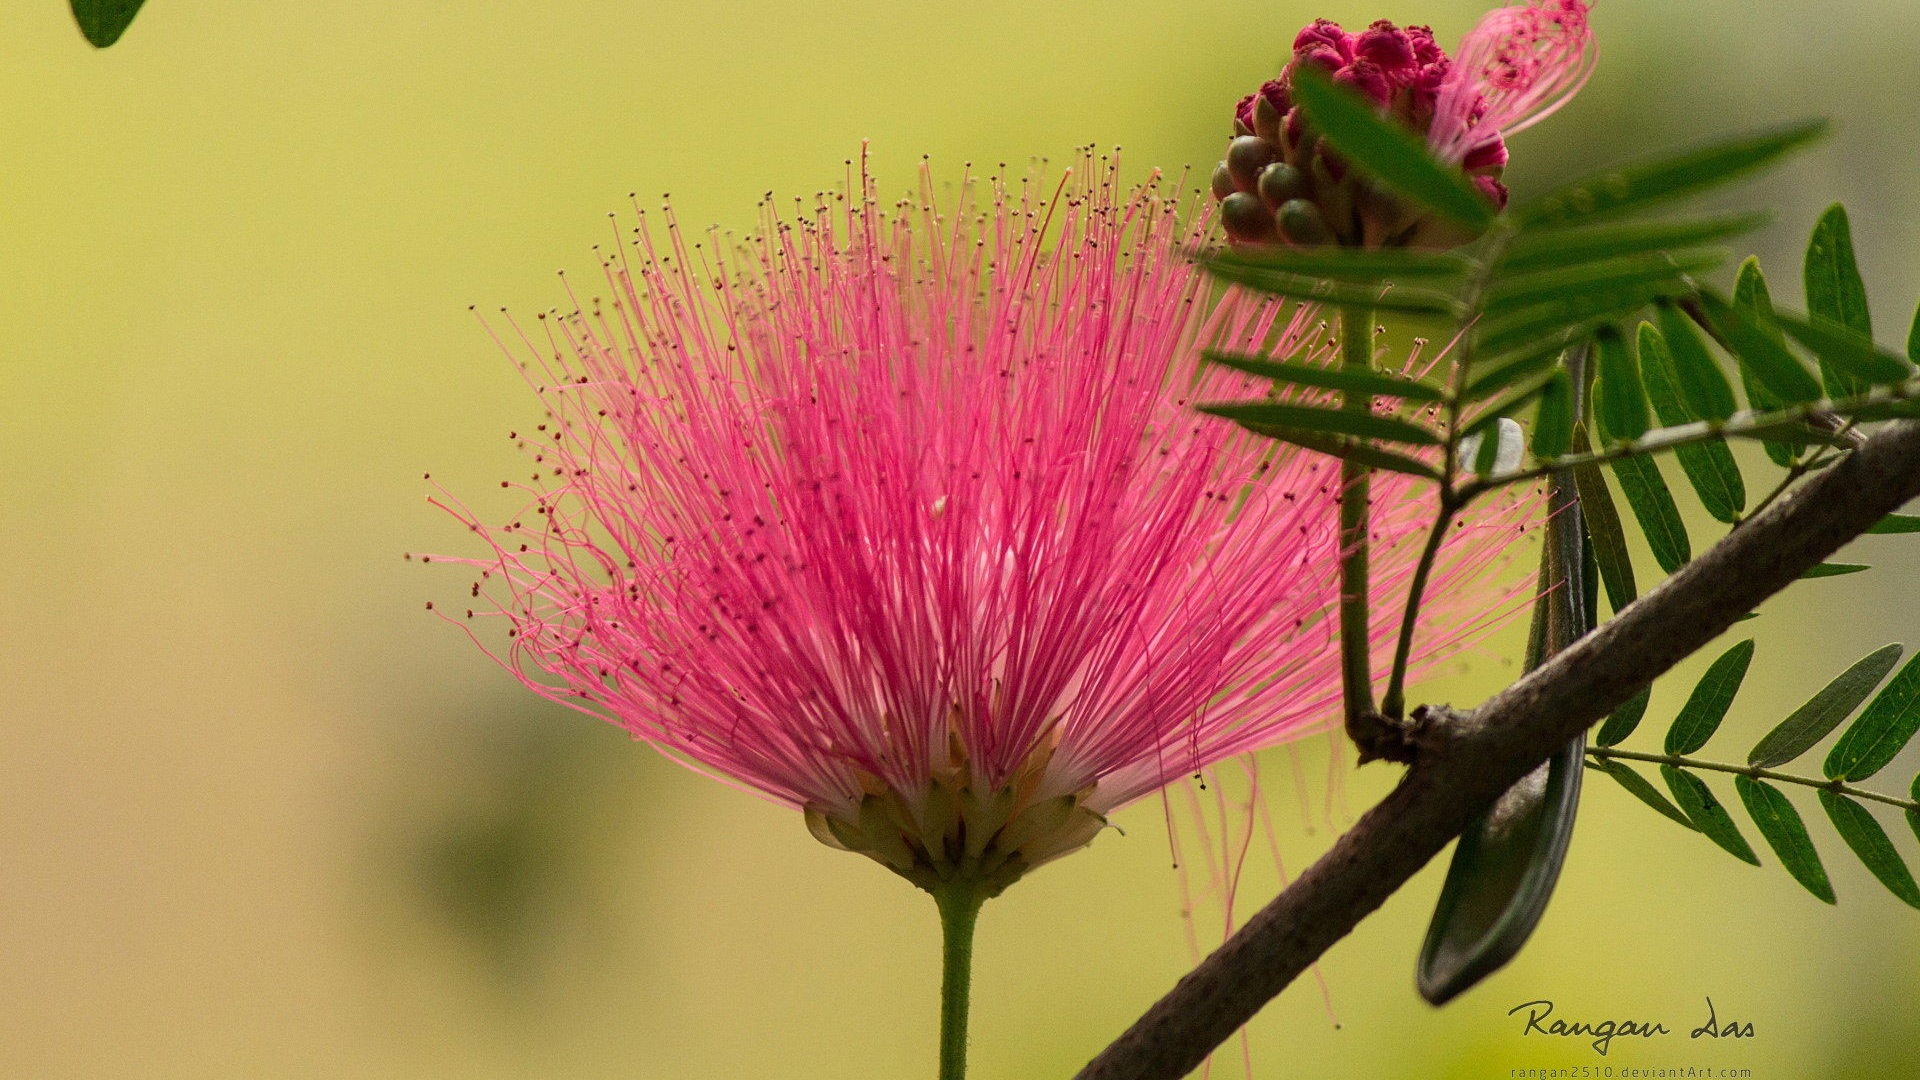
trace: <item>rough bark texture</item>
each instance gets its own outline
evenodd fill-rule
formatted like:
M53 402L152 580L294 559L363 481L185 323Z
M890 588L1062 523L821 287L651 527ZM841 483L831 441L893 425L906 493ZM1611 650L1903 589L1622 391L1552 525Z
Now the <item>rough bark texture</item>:
M1852 454L1734 532L1597 630L1471 712L1425 709L1414 762L1397 788L1361 818L1331 849L1177 985L1081 1072L1076 1080L1175 1080L1184 1076L1455 838L1473 816L1562 746L1767 599L1920 492L1920 422L1904 421L1888 426Z

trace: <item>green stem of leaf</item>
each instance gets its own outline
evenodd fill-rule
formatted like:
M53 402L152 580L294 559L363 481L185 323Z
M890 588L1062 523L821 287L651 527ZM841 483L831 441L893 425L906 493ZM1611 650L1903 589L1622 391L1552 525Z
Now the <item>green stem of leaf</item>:
M1456 346L1452 359L1452 378L1441 404L1446 415L1437 517L1415 569L1397 635L1396 648L1382 710L1390 719L1401 720L1405 706L1405 683L1425 589L1451 521L1472 497L1456 492L1456 479L1461 469L1460 448L1465 435L1464 424L1465 389L1471 372L1471 342L1463 338ZM1497 221L1485 242L1485 254L1468 282L1464 302L1477 310L1493 274L1493 269L1511 241L1514 233L1503 221ZM1482 437L1493 438L1491 430Z
M1710 761L1686 756L1629 751L1613 747L1592 746L1587 749L1588 756L1601 760L1618 759L1665 765L1683 769L1717 772L1829 790L1855 798L1878 802L1910 811L1920 812L1920 802L1874 792L1838 781L1786 773L1764 768Z
M1620 444L1597 452L1567 456L1529 468L1502 474L1493 480L1475 479L1460 486L1462 495L1469 498L1497 487L1542 477L1559 468L1590 464L1604 464L1625 458L1666 451L1682 446L1736 436L1753 436L1769 429L1798 424L1824 424L1828 432L1852 434L1848 415L1879 406L1920 400L1920 378L1848 398L1800 404L1769 412L1741 412L1723 423L1699 422L1657 429L1638 441Z
M1396 647L1387 688L1381 704L1382 714L1397 721L1403 717L1405 705L1404 686L1415 636L1419 613L1427 583L1450 524L1459 506L1443 491L1436 520L1429 533L1412 577L1404 611L1398 631Z
M1797 459L1788 468L1777 485L1748 512L1740 520L1749 520L1765 510L1811 470L1811 462L1819 459L1816 455L1816 459Z
M1840 452L1828 447L1820 447L1811 458L1796 458L1778 484L1758 503L1741 517L1741 521L1749 520L1764 511L1801 479L1825 465L1832 459L1839 456Z

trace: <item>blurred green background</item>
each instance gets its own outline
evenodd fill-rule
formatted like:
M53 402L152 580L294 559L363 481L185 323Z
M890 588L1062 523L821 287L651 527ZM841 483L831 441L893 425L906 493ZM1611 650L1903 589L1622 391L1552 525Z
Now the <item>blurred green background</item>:
M425 503L421 474L476 494L519 465L504 435L536 406L464 310L469 303L537 309L560 301L553 268L586 269L628 191L673 193L684 222L750 226L756 197L828 186L864 136L888 185L905 187L912 161L1061 159L1081 143L1122 144L1134 168L1212 164L1234 99L1275 70L1297 27L1314 16L1430 22L1450 46L1478 15L1473 3L891 3L736 0L273 4L156 0L111 52L86 48L56 0L0 12L0 433L5 572L0 608L0 1076L25 1080L113 1077L636 1078L918 1076L931 1073L937 946L932 904L887 873L811 841L796 817L669 766L616 731L535 701L421 605L460 596L466 578L400 555L460 549L464 533ZM1843 899L1837 912L1812 901L1775 865L1745 867L1595 781L1555 907L1519 961L1443 1012L1413 995L1410 964L1440 879L1433 866L1323 963L1337 1029L1312 984L1296 986L1250 1027L1257 1076L1493 1078L1515 1069L1583 1065L1751 1068L1755 1077L1912 1077L1920 1050L1920 919L1868 879L1803 801ZM1696 136L1812 113L1840 117L1838 138L1731 201L1783 210L1760 244L1782 299L1798 299L1798 245L1826 200L1848 201L1883 336L1904 335L1920 244L1911 72L1920 58L1920 7L1897 0L1861 3L1608 0L1596 14L1603 56L1593 85L1561 116L1516 140L1510 179L1522 195L1583 168ZM1066 1077L1177 978L1189 960L1158 804L1145 803L1091 849L1025 882L986 911L978 968L975 1058L979 1078ZM1859 654L1914 635L1920 550L1896 537L1865 540L1848 557L1885 564L1871 574L1809 584L1765 610L1755 670L1722 739L1750 739ZM1698 1023L1705 998L1757 1028L1745 1042L1620 1044L1603 1060L1578 1043L1521 1038L1509 1007L1549 997L1569 1016ZM1311 812L1302 814L1283 752L1267 768L1288 865L1304 865L1393 779L1384 766L1340 777L1330 826L1325 743L1300 750ZM1511 632L1423 695L1472 703L1513 674ZM1241 910L1275 889L1272 860L1255 855ZM1654 726L1682 700L1698 661L1655 694ZM1202 907L1201 939L1217 941L1217 908Z

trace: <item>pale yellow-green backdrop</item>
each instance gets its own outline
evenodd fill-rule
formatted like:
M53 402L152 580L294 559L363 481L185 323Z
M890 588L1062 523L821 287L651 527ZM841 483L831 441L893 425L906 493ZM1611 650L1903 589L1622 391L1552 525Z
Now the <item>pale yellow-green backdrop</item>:
M507 3L154 1L111 52L86 48L57 0L16 0L0 20L0 903L0 1076L8 1080L123 1078L893 1078L931 1073L935 964L932 904L873 865L814 844L795 817L673 768L610 729L535 702L422 605L461 597L465 578L401 561L403 551L460 549L465 534L425 503L422 473L476 494L519 465L503 436L536 406L476 327L465 305L559 303L555 267L589 270L610 209L671 190L687 222L745 226L762 191L808 192L834 181L863 136L895 185L915 158L1013 160L1117 142L1135 167L1212 163L1232 99L1272 72L1296 27L1316 15L1430 21L1450 44L1476 14L1461 0L1152 3L590 2ZM1814 819L1843 902L1829 911L1769 864L1748 869L1596 782L1554 908L1523 958L1444 1012L1413 995L1410 963L1439 881L1432 867L1325 961L1337 1031L1311 984L1284 995L1250 1029L1258 1076L1505 1078L1513 1069L1569 1066L1750 1068L1764 1079L1920 1075L1920 917L1878 888ZM1785 212L1759 243L1784 297L1798 297L1795 243L1828 198L1850 202L1882 334L1901 335L1919 282L1913 70L1920 57L1920 8L1904 3L1607 0L1596 13L1603 58L1591 89L1556 120L1516 140L1511 180L1524 194L1574 170L1685 138L1808 113L1842 115L1839 137L1745 197ZM1176 978L1187 957L1157 804L1123 814L1126 831L1020 885L985 913L978 971L975 1059L981 1080L1065 1077ZM1764 610L1756 667L1724 739L1737 748L1856 655L1914 634L1920 547L1881 537L1856 547L1875 573L1808 585ZM1691 1029L1709 997L1757 1031L1740 1045L1667 1040L1598 1057L1579 1043L1521 1037L1508 1008L1541 997L1582 1018L1637 1017ZM1304 754L1315 811L1303 821L1282 755L1269 761L1287 858L1301 864L1325 845L1323 749ZM1512 672L1510 638L1431 692L1470 703ZM1344 781L1347 816L1392 779L1378 766ZM1243 904L1272 893L1271 862L1256 857ZM1685 693L1680 680L1656 694L1654 725Z

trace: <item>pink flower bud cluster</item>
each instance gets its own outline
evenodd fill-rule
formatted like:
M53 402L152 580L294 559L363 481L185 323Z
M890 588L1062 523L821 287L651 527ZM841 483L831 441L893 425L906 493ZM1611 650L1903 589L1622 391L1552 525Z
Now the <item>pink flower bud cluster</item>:
M1504 208L1509 194L1500 179L1509 158L1503 133L1519 129L1558 107L1583 83L1593 59L1583 0L1535 0L1525 5L1495 10L1463 41L1457 61L1449 58L1426 26L1401 27L1384 19L1355 34L1329 20L1319 19L1296 34L1291 58L1279 75L1239 101L1234 112L1235 137L1212 179L1228 235L1240 243L1336 244L1366 247L1447 247L1469 239L1455 228L1382 191L1352 171L1323 141L1292 101L1293 79L1303 65L1316 66L1425 140L1438 158L1456 163L1493 205Z
M1348 33L1333 21L1321 19L1302 29L1296 37L1287 75L1264 84L1260 92L1282 113L1288 112L1286 81L1295 64L1313 64L1330 73L1336 83L1351 87L1423 134L1431 122L1439 88L1450 64L1447 55L1435 42L1431 29L1425 26L1399 27L1387 20L1378 20L1361 33ZM1254 132L1253 95L1245 97L1235 112L1244 134Z

